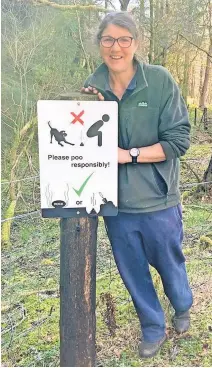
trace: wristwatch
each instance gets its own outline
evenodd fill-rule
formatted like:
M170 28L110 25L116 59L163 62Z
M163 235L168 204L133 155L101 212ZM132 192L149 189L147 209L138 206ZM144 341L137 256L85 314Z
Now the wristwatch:
M137 157L139 156L140 152L141 151L137 148L133 148L129 151L131 158L132 156L132 162L133 164L137 164Z

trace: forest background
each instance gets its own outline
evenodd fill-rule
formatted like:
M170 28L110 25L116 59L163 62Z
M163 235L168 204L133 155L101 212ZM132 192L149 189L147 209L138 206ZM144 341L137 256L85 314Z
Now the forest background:
M72 90L79 90L87 76L95 70L100 61L94 39L99 22L108 9L114 10L119 4L121 9L130 11L138 23L140 38L139 59L154 64L160 64L168 68L180 86L184 98L190 106L195 105L203 108L212 103L212 89L209 81L210 75L212 47L212 10L211 0L149 0L129 1L125 0L115 1L76 1L60 0L51 3L47 0L32 1L28 0L2 0L2 7L2 118L2 147L3 167L2 174L3 180L15 181L27 175L33 175L38 172L37 160L32 158L33 142L37 136L36 103L39 99L55 99L62 93ZM19 183L10 186L8 201L5 208L7 217L13 217L19 197L24 195ZM2 234L7 237L7 233Z
M12 359L8 351L8 345L11 349L11 327L8 327L8 314L13 310L17 297L23 290L34 293L38 284L29 282L28 274L32 260L25 247L32 240L32 236L39 237L41 233L53 234L58 228L58 223L50 221L48 229L46 224L39 219L39 223L19 223L16 219L23 214L29 214L39 210L40 206L36 104L39 99L55 99L62 94L75 90L80 90L85 79L101 62L94 40L99 22L109 10L128 10L137 22L139 29L140 46L137 55L139 59L147 63L164 65L172 74L180 88L189 110L192 126L192 147L182 163L182 183L195 182L212 182L212 161L211 157L212 129L211 115L212 107L212 4L211 0L88 0L2 0L2 211L4 219L11 219L3 222L2 232L3 286L6 286L3 302L3 311L7 313L4 326L6 339L4 360L19 364L34 364L34 360L27 360L28 345L21 356L17 358L18 346L14 342ZM188 225L196 227L191 232L198 243L203 245L207 252L212 243L208 212L211 201L211 187L204 184L183 192L183 202L189 206L197 206L196 211L187 212ZM44 255L39 254L39 261L45 268L56 266L45 247ZM18 269L11 259L12 252L20 257L24 257L28 267ZM120 358L126 365L126 353L115 353L115 361L107 360L103 353L105 361L115 364L120 364ZM204 108L207 108L209 128L205 131L201 123ZM49 284L41 285L46 288L56 287L57 281L45 276ZM54 242L58 235L48 242L48 246L56 251ZM199 244L192 253L195 257L199 257ZM40 347L31 354L41 363L36 354ZM198 264L198 271L203 270L206 265ZM102 237L106 243L100 226L100 244ZM27 273L25 278L20 274L23 270ZM194 246L195 242L190 242L187 247ZM174 349L171 356L178 355ZM43 235L42 244L47 241ZM21 247L25 253L20 256ZM203 258L208 260L208 252ZM210 363L206 357L206 366ZM195 113L197 119L194 127Z

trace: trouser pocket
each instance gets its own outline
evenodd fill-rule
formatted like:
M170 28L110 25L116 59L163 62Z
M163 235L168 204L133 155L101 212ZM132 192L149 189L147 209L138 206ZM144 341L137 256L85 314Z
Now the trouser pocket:
M182 226L182 208L181 204L177 204L179 205L173 207L175 214L177 220L179 225Z

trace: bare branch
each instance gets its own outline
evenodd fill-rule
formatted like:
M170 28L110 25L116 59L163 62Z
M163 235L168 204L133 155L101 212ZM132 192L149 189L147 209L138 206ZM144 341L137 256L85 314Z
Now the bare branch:
M102 7L98 7L94 5L64 5L55 3L48 0L32 0L32 2L36 5L45 5L50 6L54 8L56 8L60 10L89 10L103 12L105 13L111 10L103 8Z
M84 56L87 64L87 68L89 69L89 73L91 73L91 70L89 62L88 55L86 53L83 42L82 38L81 29L80 18L77 10L76 9L76 13L78 25L79 36L81 47L83 51ZM76 5L75 0L74 1L74 2Z
M108 2L112 7L115 11L116 9L116 8L112 2L112 0L108 0Z
M191 41L189 40L183 35L179 33L180 38L181 37L194 46L206 54L208 54L206 55L210 58L212 58L212 55L211 55L205 50L200 47Z
M183 160L181 161L182 165L185 165L193 174L199 183L201 182L201 179L191 166L191 165L187 163L189 162L187 162Z

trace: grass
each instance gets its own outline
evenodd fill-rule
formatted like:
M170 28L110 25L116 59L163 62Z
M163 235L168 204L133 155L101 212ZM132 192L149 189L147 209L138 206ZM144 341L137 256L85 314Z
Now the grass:
M185 252L187 260L187 268L194 295L194 305L192 309L192 326L188 333L177 335L171 325L171 318L173 311L163 293L162 285L155 270L151 269L154 281L162 304L166 313L168 340L157 357L145 360L139 359L137 349L140 338L140 326L129 295L123 285L114 263L104 228L102 219L100 219L98 235L98 266L97 289L97 362L102 366L130 366L134 367L145 366L211 366L210 350L211 342L210 337L212 327L209 322L210 308L210 294L212 290L212 280L210 267L211 249L201 250L197 239L190 245L185 244ZM8 290L3 292L4 302L3 306L11 306L10 314L16 323L21 320L21 312L19 306L25 307L26 317L14 331L12 346L8 349L11 333L3 334L2 361L10 366L59 366L59 321L58 266L59 245L58 236L58 220L47 220L37 219L21 226L21 230L17 225L13 234L16 239L12 260L13 272L5 265L3 277L3 282L7 281ZM209 228L208 212L198 208L194 209L185 206L184 213L186 236L190 228L197 229L200 234L206 223ZM114 306L115 314L111 315L107 313L105 294L111 295L110 303ZM9 324L8 312L2 315L3 328L7 328ZM38 236L37 229L38 225L42 227L42 235ZM100 257L109 259L106 263Z
M194 295L194 302L191 312L191 329L182 335L177 335L172 328L171 319L173 311L164 295L161 282L156 271L151 268L154 283L166 315L168 340L156 358L141 360L138 355L138 345L141 335L139 323L130 297L123 284L115 266L110 247L101 217L99 220L97 258L97 306L96 310L97 322L97 365L102 366L124 367L163 366L197 366L208 367L212 366L211 338L212 326L210 319L212 314L211 305L212 281L211 266L212 250L210 244L199 242L202 236L212 234L212 221L211 200L207 191L197 192L196 188L186 188L183 197L183 213L185 234L184 241L184 253L186 257L186 265L190 282ZM21 366L25 367L42 366L59 366L59 294L58 290L59 280L59 222L55 219L42 219L38 217L19 220L13 223L11 240L12 248L2 252L2 366ZM193 127L193 135L203 141L201 145L195 140L185 157L191 168L181 165L181 183L197 182L193 170L202 178L211 154L211 143L205 133Z
M158 355L154 358L141 360L138 355L138 346L141 335L139 323L136 314L129 296L127 292L123 287L120 278L115 270L109 276L107 273L98 280L97 287L97 295L110 291L115 307L116 312L115 314L117 326L115 336L111 335L110 330L106 327L104 310L105 306L98 305L97 310L98 325L97 334L97 339L98 361L102 366L111 366L116 367L129 366L133 367L150 366L202 366L209 367L212 365L211 346L211 332L212 328L209 317L212 312L210 300L210 295L212 291L211 253L211 249L201 249L197 239L188 247L187 241L184 245L185 250L187 269L194 296L194 304L191 311L191 329L182 335L177 335L172 328L171 319L173 311L163 293L162 283L158 281L156 270L151 269L155 285L166 314L168 340ZM206 221L209 228L209 220L208 211L198 209L192 210L187 207L184 211L185 219L185 229L195 228L196 227L201 231L204 227Z

